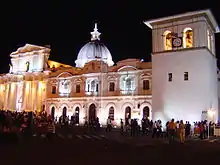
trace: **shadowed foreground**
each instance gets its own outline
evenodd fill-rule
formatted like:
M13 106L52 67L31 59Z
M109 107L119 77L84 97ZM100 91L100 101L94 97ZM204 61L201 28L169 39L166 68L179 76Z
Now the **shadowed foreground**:
M23 164L21 165L30 164L38 164L42 165L47 164L62 164L67 163L79 165L90 164L103 164L107 165L118 164L133 164L150 163L154 164L165 163L170 163L173 161L179 164L194 163L206 164L210 163L214 163L219 161L220 146L218 143L196 142L188 143L183 145L176 143L172 145L165 144L161 144L149 146L136 147L132 145L127 144L109 140L83 140L71 139L71 140L56 138L54 142L49 142L45 139L38 139L36 138L28 143L16 144L5 145L1 146L1 164ZM171 155L173 160L171 160L170 154Z

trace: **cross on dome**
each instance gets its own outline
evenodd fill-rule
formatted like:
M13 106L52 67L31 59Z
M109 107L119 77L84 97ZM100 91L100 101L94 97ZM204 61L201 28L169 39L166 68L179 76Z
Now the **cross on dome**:
M92 38L91 36L91 41L98 40L100 40L100 35L102 34L98 32L97 23L95 23L94 31L92 33L91 31Z

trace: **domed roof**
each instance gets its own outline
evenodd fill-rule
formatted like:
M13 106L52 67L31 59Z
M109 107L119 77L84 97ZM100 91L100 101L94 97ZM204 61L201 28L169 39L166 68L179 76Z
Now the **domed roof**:
M83 68L85 64L91 61L96 60L100 60L107 64L109 65L107 66L111 66L115 63L112 61L112 57L110 52L106 46L102 43L101 44L100 39L99 37L101 33L99 33L97 28L97 24L95 24L95 27L93 32L91 32L92 37L90 42L89 42L82 47L78 54L77 59L75 62L77 67Z

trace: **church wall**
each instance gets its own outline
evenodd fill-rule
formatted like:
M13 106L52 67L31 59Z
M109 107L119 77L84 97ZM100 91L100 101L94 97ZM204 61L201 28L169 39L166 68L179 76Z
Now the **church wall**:
M152 75L153 73L152 81L153 91L152 95L153 120L162 119L163 121L167 121L174 117L177 121L178 120L182 119L186 121L187 120L192 122L201 120L202 111L212 108L215 110L215 116L211 118L217 120L218 113L217 88L217 73L216 60L207 49L201 47L201 49L172 52L167 53L153 54L152 61ZM184 81L184 72L188 72L189 81ZM170 83L168 80L168 74L172 73L172 80Z
M55 98L47 99L46 105L46 109L48 114L51 114L51 110L53 106L55 109L55 117L57 116L58 117L62 115L63 108L66 107L67 109L67 114L70 118L71 115L75 115L75 111L76 107L79 107L79 114L80 124L84 124L87 119L88 122L89 118L89 108L91 104L94 104L96 108L96 113L99 118L101 126L102 125L106 125L106 122L109 115L109 108L112 107L114 108L114 118L113 125L118 126L120 126L120 119L125 119L125 108L128 106L132 109L131 118L137 118L140 124L143 114L143 107L148 106L150 110L149 112L150 114L149 120L152 116L151 105L151 97L141 96L132 97L126 96L120 96L116 97L102 97L104 98L97 97L95 98L91 97L65 98Z
M30 111L42 111L42 107L44 103L43 101L46 99L46 85L44 81L37 80L35 81L24 81L23 94L22 105L21 110Z
M50 78L48 79L47 88L47 98L77 97L92 96L113 96L128 95L128 94L127 93L123 93L122 85L123 85L121 81L126 77L129 76L133 77L133 89L134 91L129 94L130 95L151 95L151 88L148 90L143 90L143 80L146 79L150 81L150 87L151 85L151 70L147 69L143 69L145 70L138 70L114 72L104 73L91 73L74 76L69 75L69 77L56 77ZM69 94L67 95L62 95L63 90L62 83L65 81L70 81L70 82L67 88L69 88ZM97 85L95 88L98 86L98 91L95 90L93 93L88 87L91 88L91 84L90 83L94 80L95 80ZM109 91L109 87L111 82L115 83L115 86L114 91ZM80 85L80 93L76 93L76 85ZM55 87L57 92L53 93L52 92L52 88ZM149 74L146 76L140 77L140 75L144 75L145 74Z
M143 80L147 79L151 82L151 70L147 69L141 70L126 70L125 66L124 69L119 72L99 73L91 73L74 76L64 76L64 72L59 74L61 76L50 78L48 80L47 87L47 91L46 108L48 113L51 114L51 108L54 107L55 109L55 116L59 116L62 115L63 108L66 107L67 109L67 115L71 116L71 115L75 113L75 108L78 106L80 109L80 124L84 124L84 122L88 120L89 110L89 106L94 103L96 107L97 113L98 116L102 125L106 125L106 121L108 117L109 109L111 106L114 107L114 113L115 117L114 124L119 126L121 117L124 121L125 115L125 110L126 106L130 106L133 111L131 117L140 119L143 114L140 110L140 106L143 110L143 105L148 106L151 111L151 88L148 90L143 90ZM120 80L128 76L134 76L134 91L131 93L123 93ZM71 90L68 96L64 96L60 95L59 86L63 84L59 83L64 80L70 80L70 88ZM99 91L97 92L92 92L88 91L87 87L88 87L87 83L89 83L94 80L97 82ZM109 90L109 86L110 82L115 82L115 91L111 92ZM76 93L76 84L80 85L80 93ZM52 86L56 86L56 93L52 94ZM140 101L139 99L134 97L140 97ZM150 117L152 116L152 112L149 112L151 114Z

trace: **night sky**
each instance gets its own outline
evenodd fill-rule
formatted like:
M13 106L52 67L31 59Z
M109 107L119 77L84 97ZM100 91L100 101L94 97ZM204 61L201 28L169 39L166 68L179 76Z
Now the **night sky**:
M50 59L75 66L74 62L81 47L89 41L90 41L90 32L93 31L94 26L94 22L98 22L98 29L102 34L101 39L111 52L114 62L127 58L144 58L146 62L151 60L151 30L142 22L145 20L197 10L206 9L210 8L216 18L218 23L220 23L220 14L219 10L220 2L210 1L205 1L202 5L201 1L188 0L182 1L169 1L169 3L162 0L154 0L153 2L148 0L131 0L131 2L123 0L104 0L100 1L90 0L58 0L49 1L45 0L27 1L15 1L7 0L5 4L1 4L0 16L1 20L1 43L0 47L1 55L1 60L0 73L9 72L10 53L14 51L19 47L27 43L43 46L46 45L51 45L51 52ZM217 56L220 56L220 34L216 34L216 38Z

